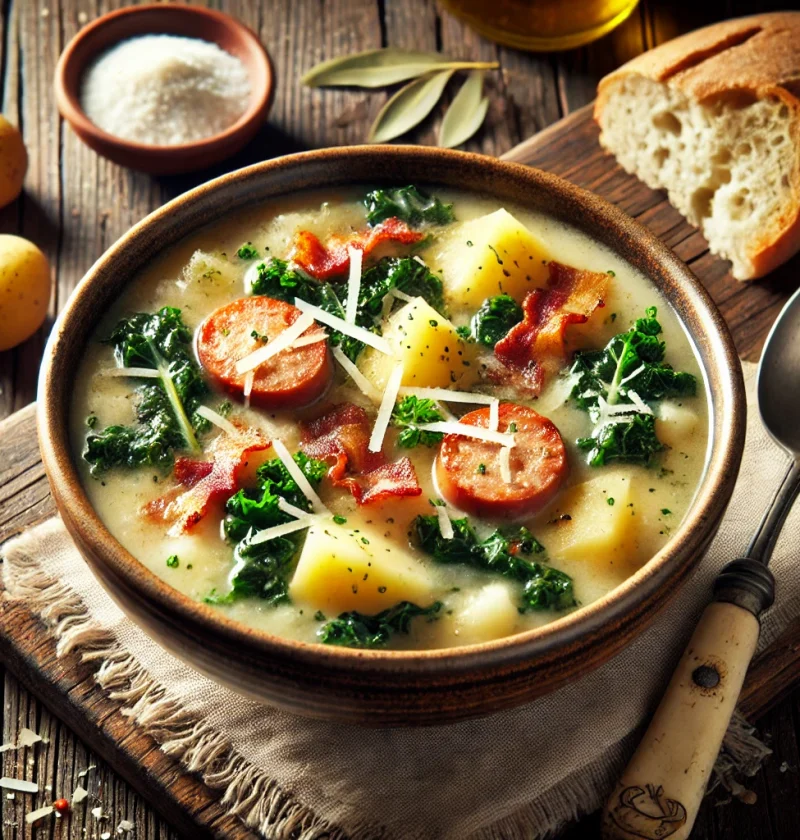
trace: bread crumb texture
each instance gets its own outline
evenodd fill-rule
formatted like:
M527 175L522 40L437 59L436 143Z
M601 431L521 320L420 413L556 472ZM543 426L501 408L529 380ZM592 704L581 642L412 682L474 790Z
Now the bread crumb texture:
M712 93L707 81L712 61L721 74L727 64L738 64L737 50L746 51L749 60L757 40L765 34L764 27L753 27L754 17L740 22L747 37L737 41L727 30L717 49L707 46L709 28L663 45L670 48L669 60L659 68L658 49L646 54L647 60L636 73L636 59L602 81L596 116L601 128L601 144L615 155L622 166L654 189L666 189L670 202L693 224L701 228L713 253L732 261L731 273L740 280L761 276L800 249L800 103L776 67L772 88L763 83L767 69L761 68L759 83L748 89L740 79L727 88L721 78ZM794 27L797 65L800 69L800 14L785 14ZM681 41L687 42L685 62L681 63L674 46ZM700 55L691 49L690 39L696 38L705 46ZM786 41L787 33L783 28L769 40ZM697 82L702 73L704 95L699 95ZM768 51L762 61L770 62Z

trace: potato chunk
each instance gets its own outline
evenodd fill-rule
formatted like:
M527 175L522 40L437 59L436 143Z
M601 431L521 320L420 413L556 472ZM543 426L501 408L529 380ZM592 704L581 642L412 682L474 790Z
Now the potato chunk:
M507 210L500 209L492 213L465 223L460 228L443 264L446 268L447 290L449 297L458 304L477 309L486 298L505 293L521 302L529 291L544 284L548 275L547 263L551 258L544 244Z
M332 616L352 609L371 616L406 599L423 607L432 603L431 582L427 570L412 557L379 535L362 530L355 532L334 524L312 525L309 530L289 589L292 599L306 603Z
M473 382L476 377L474 349L459 337L453 324L437 312L422 297L416 297L390 317L383 335L396 347L397 357L391 357L369 347L364 350L358 362L360 370L379 390L383 388L391 372L399 360L405 365L402 385L416 387L449 387L464 388Z
M661 442L673 448L686 445L697 426L699 418L697 412L692 408L672 400L665 400L660 404L655 426L657 436Z
M637 517L633 496L632 477L610 472L595 479L574 486L559 499L556 507L549 512L550 523L538 534L553 558L580 561L615 570L632 571L639 566L638 528L641 517Z
M470 599L466 606L455 619L458 644L473 644L504 637L513 633L519 617L519 612L508 584L497 582L484 587Z

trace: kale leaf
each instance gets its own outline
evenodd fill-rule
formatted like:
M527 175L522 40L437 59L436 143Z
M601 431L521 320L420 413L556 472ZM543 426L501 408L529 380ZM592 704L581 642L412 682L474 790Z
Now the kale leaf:
M414 528L419 546L437 562L445 564L462 564L507 577L522 584L519 609L520 613L543 609L563 610L576 605L572 579L566 574L552 567L530 560L525 555L544 553L544 548L527 528L521 527L515 535L507 536L497 529L484 540L479 540L467 518L453 520L454 537L450 539L443 538L437 516L418 516L414 521Z
M229 577L230 590L222 595L214 593L206 597L206 603L227 604L244 597L258 597L272 605L288 600L288 575L293 561L302 544L302 531L253 544L251 538L260 531L293 520L293 516L279 508L280 498L308 512L312 507L282 462L276 458L260 466L257 471L258 487L253 489L240 489L227 500L225 510L224 530L227 539L236 543L234 550L235 565ZM292 457L312 485L318 485L327 471L327 464L310 458L299 452Z
M359 298L357 323L364 325L380 318L383 310L383 301L388 292L395 288L411 296L421 296L439 313L444 315L443 281L431 272L423 262L412 257L385 257L374 266L363 273Z
M646 465L650 463L653 455L664 449L655 432L655 416L636 412L630 415L623 415L619 421L601 425L590 437L577 439L577 447L588 452L587 459L591 466L602 466L616 461Z
M443 605L438 601L424 608L407 601L403 601L373 616L365 615L355 611L342 613L335 619L329 621L318 630L318 636L322 643L349 647L372 648L385 646L394 633L408 633L412 619L425 615L432 621Z
M137 396L136 413L138 424L134 426L113 425L99 431L92 430L87 436L83 457L90 465L90 471L95 477L116 466L152 466L165 469L172 464L175 450L186 448L199 450L196 434L208 431L209 421L195 413L209 390L191 353L192 334L183 322L180 310L172 307L164 307L154 314L139 313L119 321L106 342L114 347L115 356L120 366L153 369L160 373L159 380L148 380L136 389Z
M593 466L600 466L615 461L648 465L654 454L664 449L655 432L655 419L648 404L667 398L695 396L697 387L696 378L692 374L675 370L664 361L665 343L658 337L662 331L655 306L646 309L646 317L637 319L630 329L613 337L603 350L595 351L581 351L576 354L570 373L574 380L571 397L579 408L589 414L595 426L591 436L577 440L578 447L588 452L588 461ZM630 406L629 410L608 414L608 406Z
M413 185L407 187L376 189L368 193L364 200L364 204L367 210L367 221L370 226L374 226L389 218L399 218L413 228L425 224L445 225L455 221L455 217L452 204L444 204L439 198L428 194Z
M505 293L486 299L472 318L470 324L470 334L474 340L492 349L514 326L522 321L524 317L523 309L515 299Z
M420 444L430 447L440 442L444 436L443 433L419 429L419 425L434 422L442 421L443 417L434 400L409 395L405 397L395 406L391 418L392 425L401 429L397 442L400 447L407 448L413 448Z

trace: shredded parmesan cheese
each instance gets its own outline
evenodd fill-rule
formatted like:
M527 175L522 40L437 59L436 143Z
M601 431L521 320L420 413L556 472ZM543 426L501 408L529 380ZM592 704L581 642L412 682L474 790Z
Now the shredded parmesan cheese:
M274 339L238 361L235 366L236 372L241 375L255 369L273 356L289 348L295 340L299 338L314 322L314 316L309 313L304 313L292 324L284 330Z
M0 788L4 788L10 790L27 793L39 793L39 788L37 784L28 781L6 777L2 777L0 780Z
M436 505L436 510L440 531L443 538L449 540L454 538L454 528L444 505Z
M73 806L79 804L88 798L89 794L87 790L80 785L78 785L73 792L71 801Z
M411 302L415 300L415 298L411 296L396 288L390 290L389 294L405 302Z
M514 435L491 430L458 422L442 421L418 425L419 429L447 434L460 435L498 444L505 447L512 447L516 445Z
M394 355L392 348L386 339L356 325L352 324L313 305L299 298L295 298L294 305L305 313L310 314L316 321L326 324L334 329L360 341L387 355Z
M243 388L244 404L246 408L250 408L250 399L254 382L255 375L255 371L249 371L245 376L243 384Z
M349 376L357 387L372 401L377 402L381 401L381 395L377 389L361 372L358 368L346 355L338 346L333 348L333 356Z
M113 377L128 377L151 378L159 378L160 374L158 370L149 368L135 367L119 367L106 370L105 375Z
M217 412L206 406L201 405L196 409L196 413L232 436L238 435L240 431L236 426Z
M30 825L53 813L55 809L51 804L47 806L44 806L29 813L25 817L25 822Z
M652 410L641 398L634 390L628 390L627 395L640 414L653 414Z
M257 533L248 540L251 545L256 545L287 534L310 527L314 523L314 518L307 515L302 519L299 519L286 523L262 530Z
M351 324L355 324L359 294L360 292L363 251L352 247L348 247L348 254L350 262L349 272L347 297L345 311L345 320Z
M403 396L412 395L421 398L433 399L433 400L446 402L469 403L479 405L490 405L498 402L498 398L488 395L441 388L403 387L399 393Z
M509 484L512 482L512 478L510 464L510 447L503 447L500 452L499 462L501 477L504 483Z
M395 367L388 379L369 442L368 449L372 452L380 452L382 448L384 439L399 392L403 376L404 368L403 364L399 363Z
M279 508L290 515L294 516L299 519L302 518L308 518L310 514L306 511L290 503L283 498L279 496L278 506Z
M275 439L272 444L274 451L298 486L301 491L311 503L315 513L330 513L300 468L294 460L282 441Z
M290 349L295 349L321 342L327 340L329 334L322 332L318 332L314 334L306 336L302 336L293 342Z
M488 428L492 431L497 431L499 427L499 401L496 400L490 403L489 425Z

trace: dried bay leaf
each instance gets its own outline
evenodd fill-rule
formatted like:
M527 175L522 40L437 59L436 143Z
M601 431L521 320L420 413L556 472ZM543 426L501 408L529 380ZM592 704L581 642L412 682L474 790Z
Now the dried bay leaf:
M382 87L422 76L440 69L469 69L473 68L490 69L498 67L498 63L484 62L453 61L438 53L405 50L393 47L370 50L328 60L316 65L303 76L302 84L312 87L337 86L352 86L370 88Z
M489 103L488 97L482 96L484 73L480 70L473 70L456 95L445 114L441 126L438 139L438 145L445 148L453 148L467 141L479 128L485 119Z
M368 143L383 143L402 135L421 122L432 110L440 98L454 70L448 69L424 76L409 83L388 100L378 115L369 132Z

